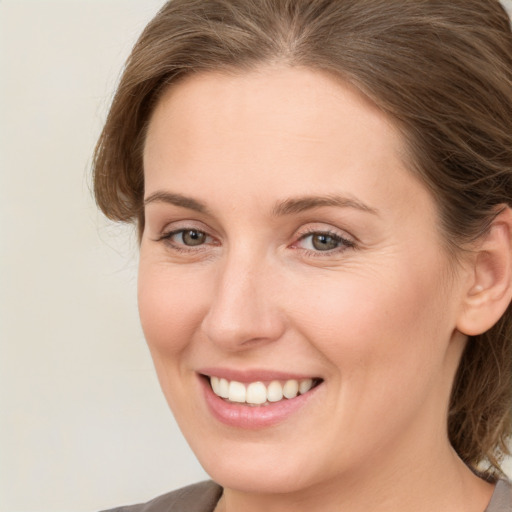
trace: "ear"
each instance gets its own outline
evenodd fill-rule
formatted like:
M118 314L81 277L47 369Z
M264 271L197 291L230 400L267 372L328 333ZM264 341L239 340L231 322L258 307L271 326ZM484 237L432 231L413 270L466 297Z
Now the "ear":
M457 330L469 336L475 336L483 333L492 327L504 313L512 298L512 210L507 206L503 206L486 233L476 242L473 254L469 259L468 278L464 291L463 303L457 324Z

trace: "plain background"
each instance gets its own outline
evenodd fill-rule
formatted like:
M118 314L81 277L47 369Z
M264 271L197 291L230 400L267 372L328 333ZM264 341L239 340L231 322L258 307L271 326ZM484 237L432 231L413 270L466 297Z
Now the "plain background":
M0 0L0 435L0 512L82 512L147 500L159 494L206 477L179 433L160 391L137 318L136 295L137 246L131 228L111 225L97 212L89 188L91 154L124 61L142 28L164 2L159 0Z
M112 225L97 212L89 188L91 154L124 61L142 28L163 4L162 0L71 0L35 1L5 0L0 2L0 262L0 512L58 512L89 511L147 500L173 488L206 478L177 428L160 391L138 321L136 302L137 247L131 229Z

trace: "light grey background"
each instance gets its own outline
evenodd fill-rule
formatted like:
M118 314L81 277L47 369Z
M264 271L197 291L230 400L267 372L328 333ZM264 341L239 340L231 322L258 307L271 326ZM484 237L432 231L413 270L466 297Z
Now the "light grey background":
M138 321L136 302L137 247L130 230L111 225L97 212L88 187L91 154L124 61L140 31L162 4L162 0L53 0L37 1L5 0L0 3L0 453L0 512L86 511L140 501L206 477L181 437L160 391Z
M183 440L161 394L137 319L136 296L137 247L131 229L112 225L97 213L88 186L91 154L122 65L141 29L164 2L157 0L0 0L0 469L0 512L79 512L144 501L166 491L206 477Z

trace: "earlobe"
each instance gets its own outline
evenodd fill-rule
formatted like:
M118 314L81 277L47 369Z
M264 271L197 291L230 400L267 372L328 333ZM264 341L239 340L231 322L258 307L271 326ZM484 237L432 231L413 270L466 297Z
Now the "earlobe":
M496 217L488 230L477 243L470 263L468 285L464 293L463 302L457 325L459 331L469 336L479 335L491 328L505 312L512 298L512 210L506 205Z

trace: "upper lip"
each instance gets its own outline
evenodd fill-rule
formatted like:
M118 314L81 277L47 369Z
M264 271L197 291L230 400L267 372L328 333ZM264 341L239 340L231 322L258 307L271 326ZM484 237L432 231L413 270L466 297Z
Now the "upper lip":
M271 381L275 380L284 381L289 380L320 379L317 375L302 373L289 372L280 370L264 369L237 369L222 367L214 367L210 368L202 368L197 371L198 373L209 377L213 376L225 379L231 381L237 381L243 383L247 383L261 381Z

